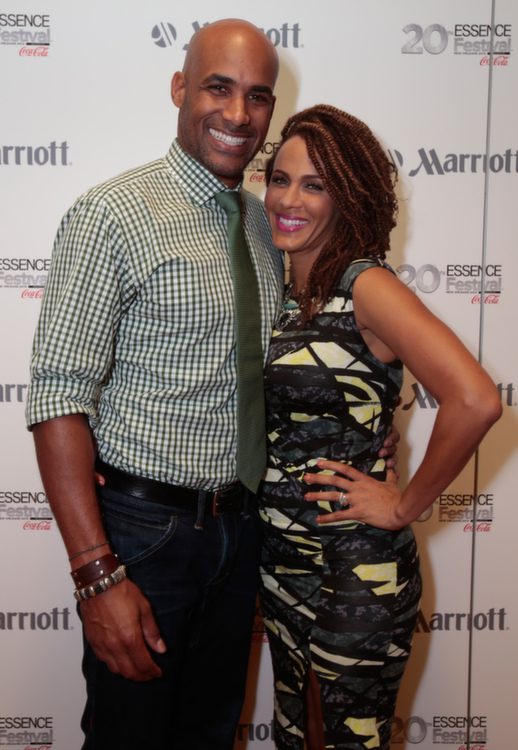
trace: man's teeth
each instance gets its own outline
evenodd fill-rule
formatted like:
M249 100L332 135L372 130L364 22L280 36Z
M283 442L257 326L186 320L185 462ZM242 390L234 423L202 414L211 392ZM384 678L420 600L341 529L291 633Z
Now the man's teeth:
M233 146L241 146L246 142L246 138L243 137L231 136L222 132L218 130L213 129L209 129L210 134L217 140L228 145Z

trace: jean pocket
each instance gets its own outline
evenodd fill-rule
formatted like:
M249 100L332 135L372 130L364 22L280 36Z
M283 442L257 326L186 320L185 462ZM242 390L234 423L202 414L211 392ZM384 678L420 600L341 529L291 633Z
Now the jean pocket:
M124 564L130 565L143 561L165 546L173 538L178 526L178 512L173 508L143 500L105 488L99 490L99 500L105 528L111 545Z

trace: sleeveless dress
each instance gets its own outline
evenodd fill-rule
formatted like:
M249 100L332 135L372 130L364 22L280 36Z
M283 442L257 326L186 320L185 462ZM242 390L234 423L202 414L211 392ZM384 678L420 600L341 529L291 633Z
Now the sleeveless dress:
M312 488L301 481L304 473L320 471L314 464L319 457L342 461L382 481L386 475L384 461L376 456L391 426L402 382L402 363L381 363L366 347L353 315L352 290L354 281L364 270L381 265L392 271L384 262L372 259L352 262L344 273L330 302L304 329L297 328L297 302L287 299L274 329L265 371L268 441L268 465L258 505L264 534L260 586L261 607L272 654L275 685L274 737L278 750L303 750L304 694L310 668L319 682L327 750L389 750L391 724L398 687L409 654L421 590L417 549L410 526L396 532L379 529L353 520L318 526L315 516L341 509L338 503L304 501L304 494Z

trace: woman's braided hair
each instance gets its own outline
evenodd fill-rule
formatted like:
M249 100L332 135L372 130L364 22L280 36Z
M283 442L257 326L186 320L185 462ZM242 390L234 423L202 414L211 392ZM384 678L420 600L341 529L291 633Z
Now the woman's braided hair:
M305 287L299 298L302 325L312 318L330 299L338 281L350 262L358 258L371 257L384 258L389 249L389 235L396 223L397 201L394 188L397 177L396 169L367 125L353 116L330 105L315 105L289 118L281 133L281 145L296 134L304 139L310 157L340 215L334 234L324 246L311 270ZM266 183L270 182L275 163L274 155L266 167Z

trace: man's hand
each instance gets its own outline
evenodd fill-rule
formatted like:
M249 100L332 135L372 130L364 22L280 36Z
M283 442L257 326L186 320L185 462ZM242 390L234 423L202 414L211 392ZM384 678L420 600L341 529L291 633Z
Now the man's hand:
M86 637L98 658L105 663L112 672L133 680L142 682L161 677L162 671L154 661L148 649L161 653L166 652L166 646L161 637L149 603L135 584L127 579L99 595L80 603L80 609Z
M397 453L397 445L400 439L400 434L393 423L390 432L386 438L378 454L379 458L386 458L386 468L396 470L397 462L398 458Z

